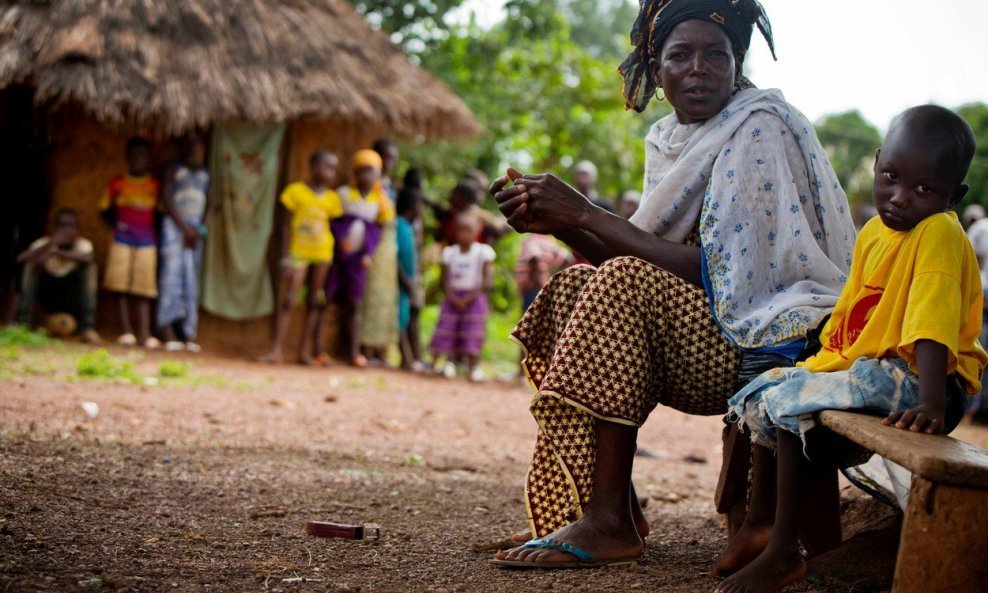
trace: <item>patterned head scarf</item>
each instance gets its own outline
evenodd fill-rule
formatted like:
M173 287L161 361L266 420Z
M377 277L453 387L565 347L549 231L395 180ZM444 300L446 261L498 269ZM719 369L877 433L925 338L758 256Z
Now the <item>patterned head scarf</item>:
M356 152L353 157L353 166L354 170L366 167L374 168L381 172L383 166L383 162L379 153L370 149L364 149Z
M657 57L665 40L675 27L686 20L695 19L711 21L721 26L728 36L737 59L742 60L749 47L754 25L758 26L775 59L774 43L770 24L764 9L757 0L639 0L640 10L630 35L634 49L618 69L624 79L624 95L627 108L642 112L658 87L658 82L652 79L649 64L650 58Z

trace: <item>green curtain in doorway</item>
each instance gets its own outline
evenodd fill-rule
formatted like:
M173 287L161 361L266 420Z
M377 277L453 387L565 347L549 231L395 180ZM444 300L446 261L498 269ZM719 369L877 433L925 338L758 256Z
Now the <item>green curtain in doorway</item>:
M228 319L241 320L272 314L274 300L267 258L268 243L272 230L276 198L281 145L285 132L284 124L253 124L242 122L224 122L214 126L211 145L210 166L213 205L209 219L202 280L202 306L206 311Z

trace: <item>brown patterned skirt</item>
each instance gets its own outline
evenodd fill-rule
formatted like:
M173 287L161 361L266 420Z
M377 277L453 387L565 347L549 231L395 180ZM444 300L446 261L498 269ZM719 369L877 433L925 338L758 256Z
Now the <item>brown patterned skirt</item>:
M592 477L595 460L593 417L639 427L658 403L692 414L721 414L726 412L726 401L735 391L740 355L714 323L705 291L670 273L635 257L619 257L598 267L575 266L553 276L511 334L525 352L524 368L537 392L530 408L540 427L526 488L526 505L533 534L540 538L579 517L592 492Z

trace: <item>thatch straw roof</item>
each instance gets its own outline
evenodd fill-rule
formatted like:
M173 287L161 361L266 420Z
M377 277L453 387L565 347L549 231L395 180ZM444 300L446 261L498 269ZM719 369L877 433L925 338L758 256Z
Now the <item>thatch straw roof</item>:
M35 87L37 105L53 109L76 103L101 122L174 134L224 118L240 118L252 121L284 121L305 117L367 127L401 136L466 137L481 131L468 108L445 85L415 65L383 34L376 31L344 0L3 0L0 4L0 88L22 83Z

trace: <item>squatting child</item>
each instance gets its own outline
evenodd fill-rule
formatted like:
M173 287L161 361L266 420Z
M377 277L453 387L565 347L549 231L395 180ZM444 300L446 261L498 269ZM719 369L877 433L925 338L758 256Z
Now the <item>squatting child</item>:
M122 333L117 340L120 345L132 346L139 343L150 350L160 347L160 342L150 334L150 318L151 300L158 296L157 281L157 256L155 220L159 197L159 181L149 172L150 160L150 144L146 139L134 137L126 145L127 174L112 179L100 204L100 209L104 217L114 228L113 240L109 249L104 279L104 289L118 294L116 301ZM134 301L138 315L137 336L132 328L128 300Z
M797 534L801 513L801 488L821 466L805 456L803 443L814 444L798 417L827 409L862 409L884 415L882 423L906 430L933 434L949 432L962 418L967 396L978 392L987 356L978 342L981 324L982 294L977 260L956 215L946 210L958 203L969 188L962 184L976 147L972 130L958 115L940 107L929 105L908 109L894 120L874 163L873 197L878 214L863 227L856 243L850 276L821 335L822 350L796 368L775 369L762 374L730 400L730 410L751 433L755 449L751 508L743 525L713 569L715 574L731 574L715 590L721 593L765 593L777 591L806 574ZM777 468L777 497L773 507L772 467ZM777 462L770 450L777 449Z
M162 190L162 201L167 215L163 221L161 229L159 290L160 294L157 309L157 324L164 337L166 351L187 350L194 353L202 350L197 342L199 278L205 233L209 173L205 166L205 144L201 136L193 134L182 140L182 156L180 161L169 169L165 177Z
M381 156L375 150L365 149L356 152L353 158L354 179L351 185L339 189L344 215L332 222L332 232L338 239L335 260L326 280L325 289L328 299L341 301L342 307L342 320L347 338L347 349L352 366L363 368L368 364L368 360L360 351L360 304L363 298L369 268L382 235L382 225L394 220L394 209L380 180L383 163Z
M339 160L333 153L326 150L317 150L310 157L310 179L306 182L294 182L285 188L280 198L281 204L291 213L289 254L282 262L283 269L280 304L277 313L272 350L261 358L261 362L281 362L283 342L286 336L291 310L303 282L307 280L306 317L299 346L299 362L307 365L328 364L328 359L323 353L318 330L326 300L323 288L334 253L334 237L330 229L330 221L344 215L340 195L333 189Z
M448 377L455 376L455 359L461 355L467 358L470 380L476 382L484 379L479 363L483 347L486 321L489 313L487 294L492 286L494 251L492 247L476 239L481 224L479 219L471 214L462 213L456 217L453 229L455 244L445 247L442 252L442 279L445 296L430 346L433 355L432 366L436 370L439 357L446 356L446 362L441 372Z

